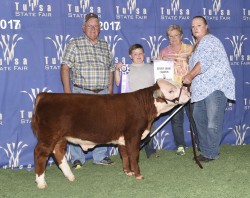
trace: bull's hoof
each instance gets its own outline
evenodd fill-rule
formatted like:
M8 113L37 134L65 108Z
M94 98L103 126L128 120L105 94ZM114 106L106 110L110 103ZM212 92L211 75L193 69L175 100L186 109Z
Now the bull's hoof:
M133 176L135 174L132 172L126 172L124 173L128 176Z
M72 182L75 181L75 176L73 175L69 176L68 175L67 179Z
M37 183L37 188L42 189L44 189L48 187L46 182L44 183L39 183L41 184Z
M144 179L144 176L143 175L139 175L135 177L136 179L140 180Z
M128 176L134 176L134 172L130 171L124 170L124 173Z

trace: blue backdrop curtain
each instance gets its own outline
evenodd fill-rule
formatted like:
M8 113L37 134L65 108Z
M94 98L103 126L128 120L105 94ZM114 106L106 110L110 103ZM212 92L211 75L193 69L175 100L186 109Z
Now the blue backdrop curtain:
M201 15L207 19L211 32L219 38L225 46L236 81L236 102L227 104L224 126L222 144L241 145L250 143L250 134L249 130L250 122L250 70L250 0L156 0L42 0L2 0L0 8L0 168L6 168L29 169L33 168L33 151L36 144L36 140L30 126L35 97L40 92L63 92L60 77L60 61L67 42L74 37L82 34L81 26L85 15L91 11L99 15L101 23L101 37L106 39L113 54L115 64L121 61L125 64L131 63L128 53L128 49L131 44L139 43L144 46L146 55L145 62L149 62L152 58L157 57L160 50L169 44L166 35L166 27L171 24L178 24L182 26L184 34L183 41L190 44L194 43L190 29L192 16ZM159 149L175 149L170 123L167 123L154 138L155 147ZM187 145L191 145L188 117L185 117L185 134ZM109 155L117 154L117 148L110 147ZM168 117L164 116L157 121L158 125ZM120 87L115 87L114 91L119 93ZM70 158L69 151L66 158ZM52 158L49 163L53 162Z

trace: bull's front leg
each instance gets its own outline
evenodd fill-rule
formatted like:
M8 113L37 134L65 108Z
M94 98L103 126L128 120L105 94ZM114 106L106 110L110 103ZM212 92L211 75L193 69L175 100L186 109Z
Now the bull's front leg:
M121 156L123 167L123 171L124 171L126 175L131 176L135 174L131 171L129 160L129 158L127 152L126 146L118 145L118 148Z
M139 158L140 146L140 142L131 142L131 143L127 145L127 150L129 158L129 162L131 166L131 170L134 172L135 178L140 180L145 178L143 177L145 176L141 175L139 165L138 166Z

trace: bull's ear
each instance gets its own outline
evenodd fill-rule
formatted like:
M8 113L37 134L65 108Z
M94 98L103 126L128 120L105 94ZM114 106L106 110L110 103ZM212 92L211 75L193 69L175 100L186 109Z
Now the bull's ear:
M154 91L153 94L153 98L156 99L160 97L161 97L161 91L158 89Z

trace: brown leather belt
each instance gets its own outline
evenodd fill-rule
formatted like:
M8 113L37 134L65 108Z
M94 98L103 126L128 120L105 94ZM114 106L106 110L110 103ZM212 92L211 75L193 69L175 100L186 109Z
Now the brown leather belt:
M103 90L105 89L89 89L83 88L83 87L76 84L74 84L74 86L82 89L96 93L98 93Z

